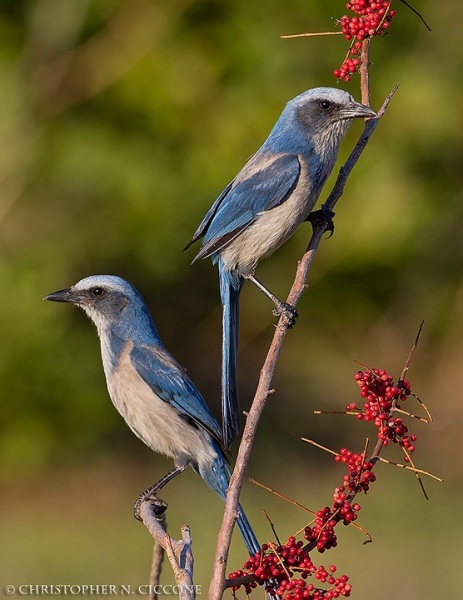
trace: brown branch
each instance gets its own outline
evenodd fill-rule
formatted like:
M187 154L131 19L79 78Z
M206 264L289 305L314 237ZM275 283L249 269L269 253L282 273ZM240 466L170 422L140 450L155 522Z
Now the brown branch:
M361 97L361 102L366 105L370 107L370 95L369 76L370 56L370 52L371 38L366 38L362 43L360 69Z
M415 15L417 15L422 22L428 30L430 32L432 32L432 30L422 15L412 6L405 0L400 0L403 4L409 8Z
M269 541L269 546L270 548L277 558L278 561L282 567L285 572L288 579L291 579L291 575L283 561L281 557L276 550L276 547L274 543L270 542Z
M383 457L379 456L378 459L383 463L392 465L396 467L401 468L412 471L412 472L422 474L427 476L441 483L443 482L443 479L429 472L422 469L419 469L414 466L404 464L392 461Z
M290 503L299 508L316 516L316 513L298 502L279 492L270 487L263 484L252 478L250 478L249 481L259 487L266 490L280 498Z
M400 84L398 82L387 96L381 107L377 112L378 117L367 120L362 134L355 147L351 153L345 164L340 170L335 184L332 191L323 206L326 209L332 211L337 202L342 196L348 178L354 167L358 161L363 151L376 128L380 120L384 115L394 94L395 94Z
M238 587L247 583L248 583L252 582L256 580L256 576L253 574L247 574L231 579L227 579L225 580L224 589L230 588L235 586Z
M280 39L291 39L305 37L316 37L321 36L340 35L344 35L342 31L330 31L328 32L315 32L311 33L309 32L305 33L293 34L280 35Z
M424 322L422 321L419 328L418 332L411 349L408 355L398 383L400 384L409 368L417 346L421 332L422 328ZM381 458L380 455L382 449L384 445L384 440L378 437L378 440L373 451L370 461L374 464ZM398 405L399 399L395 398L392 403L391 413L396 410ZM418 473L415 472L426 498L427 498L424 488ZM405 448L402 449L406 452Z
M277 326L261 372L256 392L250 409L248 413L233 473L229 483L222 523L220 528L208 598L212 600L220 600L224 591L226 567L233 528L235 524L240 494L250 457L252 445L260 418L272 389L272 379L288 329L288 324L282 315ZM366 146L380 119L384 114L390 101L398 86L397 85L386 98L376 118L367 120L362 134L346 163L340 170L336 183L323 207L332 211L343 192L347 179ZM314 223L314 230L306 252L298 264L293 284L287 299L288 304L296 306L305 289L307 277L319 244L326 229L326 223Z
M160 577L162 570L162 565L165 555L164 550L161 545L154 541L153 548L152 559L149 584L150 586L149 600L157 600L158 598L157 587L160 583ZM164 522L162 522L163 527L166 531L167 527L167 523L164 517Z
M415 340L407 358L403 369L399 379L399 383L405 379L405 376L408 371L418 344L424 323L424 319L420 324Z
M430 423L431 421L432 423L433 419L432 416L429 410L425 404L418 396L413 393L411 393L411 395L421 406L426 413Z
M278 545L281 545L281 542L277 533L276 528L270 517L265 509L262 510L264 511L262 511L268 522L271 528L272 532L274 536L277 541Z
M430 423L430 420L419 416L414 414L407 411L405 411L396 407L395 412L399 413L414 419L418 420L423 423L428 424Z
M325 451L326 452L336 456L338 453L314 441L314 440L303 437L300 438L300 440L309 443L314 446Z
M175 540L164 530L165 516L165 511L159 515L156 515L155 506L149 501L144 501L140 507L140 516L143 523L153 538L156 544L163 548L170 563L178 589L179 596L179 600L195 600L195 587L193 581L193 573L194 561L191 546L192 542L190 530L188 524L182 527L182 540ZM150 597L153 597L154 589L150 588L152 593ZM153 568L151 575L153 578Z
M410 454L405 447L406 446L402 446L402 449L405 455L408 460L413 469L413 473L414 473L417 479L426 500L430 500L429 499L428 495L421 478L420 476L420 472L416 467L414 463Z
M314 410L313 413L315 415L334 415L353 416L357 416L362 411L358 410L347 410L343 411L339 410Z

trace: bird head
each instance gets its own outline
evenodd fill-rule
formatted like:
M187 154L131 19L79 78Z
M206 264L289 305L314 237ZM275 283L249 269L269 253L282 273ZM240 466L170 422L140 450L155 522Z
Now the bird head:
M100 334L116 326L120 327L129 325L134 328L152 323L143 300L138 291L129 283L120 277L108 275L94 275L81 280L72 287L54 292L46 296L45 300L71 303L81 307L95 324Z
M289 101L286 106L267 140L266 145L278 151L289 151L297 154L314 151L319 155L327 154L332 159L337 154L337 150L341 141L353 119L358 118L370 118L378 116L371 108L355 101L349 93L341 89L320 87L308 90Z
M355 101L353 97L347 92L341 89L320 87L309 90L296 97L288 103L288 108L293 112L300 123L306 128L310 130L329 127L331 125L338 122L347 122L345 126L347 128L351 120L355 118L371 118L377 116L376 112L369 107Z
M365 105L355 101L349 93L335 88L320 88L308 90L289 101L272 130L264 145L265 150L269 148L275 152L291 152L295 154L303 154L310 153L319 157L321 163L328 167L328 172L334 166L340 143L353 119L362 117L366 118L377 117L375 111Z

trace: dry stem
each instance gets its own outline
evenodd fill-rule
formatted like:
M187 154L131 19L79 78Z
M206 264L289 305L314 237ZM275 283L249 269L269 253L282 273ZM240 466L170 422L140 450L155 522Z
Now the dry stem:
M154 539L150 577L150 587L149 600L157 600L158 596L157 591L160 581L160 577L162 570L162 565L165 555L163 547ZM163 512L157 519L165 531L167 531L167 525L166 512Z
M315 37L322 36L339 35L343 35L343 31L329 31L327 32L315 32L311 33L309 32L297 34L292 34L282 35L281 34L280 39L289 39L305 37Z
M191 546L192 542L190 530L188 525L182 526L182 540L174 540L165 530L163 525L164 519L162 514L159 518L156 515L154 507L148 500L141 504L140 511L140 516L143 523L150 533L157 544L162 547L166 554L171 566L179 592L179 600L195 600L195 587L193 581L193 573L194 561ZM156 564L155 567L160 571L160 564ZM152 572L150 580L157 575Z
M279 492L252 478L249 478L249 481L259 487L266 490L280 498L307 512L312 513L315 517L316 513L298 502Z

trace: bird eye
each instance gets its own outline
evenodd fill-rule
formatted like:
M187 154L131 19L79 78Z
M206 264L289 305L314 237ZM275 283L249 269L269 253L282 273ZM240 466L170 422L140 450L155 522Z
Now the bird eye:
M90 290L92 295L96 297L100 297L104 295L105 291L104 288L100 287L94 287Z
M332 105L332 103L330 101L326 100L321 100L320 103L320 107L324 110L328 110Z

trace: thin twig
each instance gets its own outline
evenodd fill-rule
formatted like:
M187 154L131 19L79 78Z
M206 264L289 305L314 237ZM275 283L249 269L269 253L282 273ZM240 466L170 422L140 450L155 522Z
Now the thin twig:
M410 351L406 361L399 380L399 384L404 380L405 376L409 369L421 335L424 324L424 320L422 320L419 327L414 343ZM411 395L416 399L426 413L430 423L433 421L432 415L423 401L419 397L412 393Z
M407 464L399 463L384 458L380 456L378 460L386 464L390 464L397 467L412 471L416 473L422 474L442 483L443 479L436 476L431 473L426 471Z
M414 343L411 348L403 369L400 377L399 382L404 380L405 376L408 371L418 344L424 323L424 319L420 324Z
M309 509L303 505L283 494L263 484L252 478L249 478L249 481L259 487L260 487L295 506L311 514L316 515L316 512Z
M362 457L361 470L363 470L363 468L367 454L368 449L370 441L368 437L366 437L365 441L364 450L362 454Z
M304 525L298 530L294 533L294 537L300 536L299 535L303 532L304 532L307 527L311 527L316 520L315 518L313 519Z
M426 413L429 420L431 423L433 420L433 418L429 410L423 401L416 395L415 395L412 391L411 396L416 399Z
M229 579L225 579L224 590L228 588L234 587L238 587L254 581L256 580L256 576L252 573L244 575L243 575L239 577Z
M397 412L401 414L403 414L411 418L413 418L418 420L423 423L428 424L430 423L430 420L419 416L409 412L403 410L398 408L395 408L395 412Z
M371 534L365 529L353 521L349 522L349 526L351 526L359 531L366 537L368 539L364 541L363 544L371 543L373 541L372 538Z
M408 356L401 374L401 376L398 382L398 386L403 381L404 377L410 366L414 353L416 349L419 338L423 324L423 321L420 325L417 335ZM384 440L379 437L371 457L370 460L374 465L380 458L380 454L382 449L384 445ZM391 412L396 411L398 404L399 400L397 397L392 400ZM423 490L425 497L427 498L426 492L420 478L418 474L416 473L420 484ZM403 448L405 453L405 448Z
M370 367L366 365L365 365L358 360L357 359L353 359L352 363L356 364L361 367L365 370L369 371L370 373L375 374L373 369Z
M413 471L417 479L419 484L426 499L429 500L426 490L422 481L420 475L419 471L414 464L410 454L405 447L401 447L408 460L413 469Z
M342 195L348 178L353 169L357 163L363 151L376 128L380 120L384 115L394 95L397 91L400 85L398 82L387 96L381 107L377 112L377 117L369 119L366 121L364 130L360 138L345 164L340 170L334 187L327 200L324 202L323 207L331 212Z
M289 572L282 559L278 552L276 552L276 545L271 542L269 542L269 546L277 558L279 563L280 563L286 574L289 580L290 578L291 580L291 575Z
M307 512L308 512L316 517L317 513L294 500L279 492L269 487L250 478L251 482L266 490L275 495L287 501L297 507L302 509ZM362 527L355 523L356 522L350 521L349 525L355 528L364 534L369 539L363 543L368 543L372 541L371 534ZM314 519L308 523L307 523L294 534L294 537L296 537L315 522L315 519ZM276 533L272 522L272 529L279 544L281 544ZM268 519L268 516L264 510L264 513ZM353 494L352 498L355 497L356 494ZM325 450L326 448L319 446Z
M356 416L362 412L359 410L355 411L351 410L342 411L336 410L314 410L313 413L315 415L323 415L327 414L332 415L347 415Z
M313 440L307 438L301 437L300 439L305 442L309 443L331 454L336 456L338 453L318 443Z
M279 545L281 545L281 542L278 535L274 524L270 517L265 509L263 509L263 513L266 518L267 519L272 530L272 532Z
M144 501L140 507L140 516L144 525L152 536L156 543L160 545L164 550L170 563L178 588L179 600L195 600L195 587L193 581L193 574L194 560L191 548L192 541L191 537L191 533L187 524L182 527L182 540L174 540L165 530L162 523L162 518L158 518L156 514L154 505L149 501Z
M432 32L432 30L422 15L412 6L405 0L399 0L404 4L415 14L416 14L428 30L430 32Z
M151 565L150 580L149 579L150 587L149 600L157 600L158 596L157 592L160 581L160 577L162 570L162 565L165 554L163 547L155 540L153 546L152 561ZM166 512L164 511L157 519L165 531L167 531L167 525Z
M332 32L331 31L327 32L316 32L312 33L308 32L306 33L294 34L280 35L280 39L289 39L305 37L331 36L332 35L343 35L343 31L336 31Z

